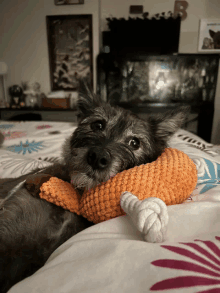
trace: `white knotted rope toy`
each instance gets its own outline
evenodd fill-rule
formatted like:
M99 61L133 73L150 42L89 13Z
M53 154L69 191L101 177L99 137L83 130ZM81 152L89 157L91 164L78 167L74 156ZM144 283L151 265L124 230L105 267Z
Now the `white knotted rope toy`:
M140 200L133 194L129 192L124 192L121 196L120 200L120 204L125 213L129 215L137 229L143 234L145 241L153 243L157 242L163 242L165 239L165 235L168 223L169 218L166 204L162 200L158 198L153 197L142 200Z

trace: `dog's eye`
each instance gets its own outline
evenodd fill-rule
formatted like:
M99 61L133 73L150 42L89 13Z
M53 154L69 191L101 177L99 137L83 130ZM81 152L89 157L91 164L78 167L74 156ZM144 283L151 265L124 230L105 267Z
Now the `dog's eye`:
M138 138L134 137L131 139L130 139L128 143L130 147L131 146L134 150L137 150L140 146L140 142Z
M101 120L97 120L97 121L91 123L91 129L94 131L103 131L105 127L105 122Z

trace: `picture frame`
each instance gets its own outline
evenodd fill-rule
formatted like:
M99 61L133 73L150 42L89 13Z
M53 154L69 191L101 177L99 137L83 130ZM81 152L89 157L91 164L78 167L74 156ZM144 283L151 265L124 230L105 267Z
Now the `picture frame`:
M201 19L200 22L199 33L198 52L215 53L220 53L220 19Z
M61 90L68 91L75 91L78 89L79 81L82 79L93 89L93 50L92 21L92 17L91 13L86 15L64 15L46 16L47 30L48 47L49 59L50 75L51 91L57 91Z
M54 0L54 2L56 6L67 5L71 5L84 4L84 0Z

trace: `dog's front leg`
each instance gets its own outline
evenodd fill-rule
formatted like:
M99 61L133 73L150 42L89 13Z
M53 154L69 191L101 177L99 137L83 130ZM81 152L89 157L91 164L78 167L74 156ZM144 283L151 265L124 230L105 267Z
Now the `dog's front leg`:
M70 174L69 170L67 166L60 163L56 163L52 165L42 169L38 169L34 171L34 173L38 171L38 173L42 173L51 175L52 177L56 177L63 180L63 181L67 181L70 182Z
M33 197L39 196L40 188L44 182L47 182L52 176L52 175L41 173L39 174L34 174L28 175L24 184L25 187Z
M144 239L148 242L156 243L165 241L165 235L169 217L166 204L162 200L158 198L153 197L140 201L136 196L129 192L124 192L121 196L120 203L122 208L131 218L138 230L144 235Z
M24 184L26 188L30 193L33 196L38 196L40 191L40 188L44 182L46 182L52 177L57 177L62 180L70 182L70 178L69 173L67 169L64 165L57 163L42 169L38 169L32 172L31 174L27 175L26 180Z

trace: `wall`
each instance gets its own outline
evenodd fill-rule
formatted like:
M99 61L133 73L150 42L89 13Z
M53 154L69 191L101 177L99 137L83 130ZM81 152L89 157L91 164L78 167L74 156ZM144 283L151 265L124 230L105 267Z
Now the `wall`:
M53 0L40 0L36 1L30 0L24 0L20 1L12 0L0 0L0 17L1 21L0 30L0 38L1 42L0 51L0 60L5 61L10 68L7 80L8 86L22 81L33 80L40 82L43 91L47 94L50 90L49 69L45 16L59 14L93 14L93 22L94 74L94 85L96 77L96 57L99 51L99 40L100 32L99 27L103 30L107 29L105 18L110 16L121 17L129 17L129 5L144 5L144 11L148 11L152 14L165 11L163 12L173 11L174 4L174 0L95 0L85 0L85 5L55 6ZM220 18L220 0L188 0L189 6L187 10L188 16L186 20L182 22L181 28L180 45L180 53L196 53L197 49L199 22L200 18ZM220 119L220 73L215 102L215 113L213 129L212 142L220 144Z
M181 24L181 29L179 51L181 53L197 53L198 40L199 24L199 20L203 18L220 18L220 0L187 0L189 4L187 11L188 17ZM101 26L102 30L107 30L106 18L111 16L118 17L123 17L127 18L128 16L132 17L134 15L129 15L129 5L144 5L144 12L149 12L151 16L156 13L166 12L173 11L174 7L174 0L119 0L101 0ZM220 75L220 69L219 71L218 83L215 104L215 113L213 126L212 141L214 143L220 143Z
M96 78L96 57L99 52L99 0L85 0L85 4L81 5L54 6L54 0L40 0L36 1L32 0L24 0L20 1L14 0L0 0L0 17L1 21L0 30L0 38L1 42L0 51L0 60L6 62L9 68L7 79L7 85L21 84L21 81L38 81L41 85L42 91L46 93L50 92L49 65L46 28L46 15L80 14L93 14L93 49L94 55L93 59L94 65L94 85Z

